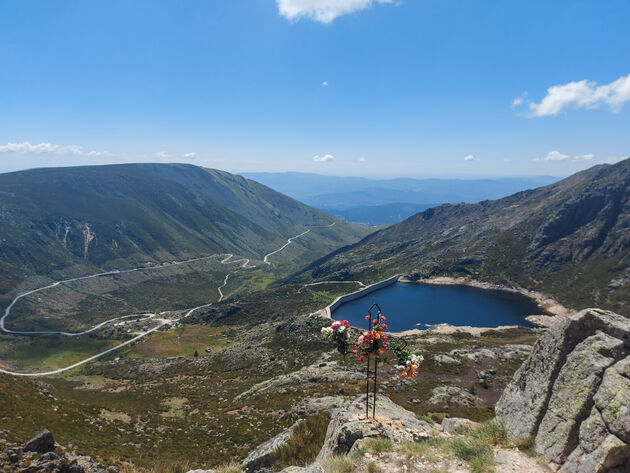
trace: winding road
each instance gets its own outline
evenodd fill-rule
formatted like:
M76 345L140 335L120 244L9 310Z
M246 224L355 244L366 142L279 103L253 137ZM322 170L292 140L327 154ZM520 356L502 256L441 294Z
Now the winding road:
M16 376L27 377L33 377L53 375L61 373L90 362L132 343L158 330L165 324L188 317L197 310L211 306L212 302L188 309L186 313L178 319L168 319L156 318L155 314L146 313L121 316L104 321L87 330L80 332L48 331L17 331L6 328L5 321L11 314L11 310L20 299L29 295L67 283L82 280L140 271L159 269L224 256L220 264L236 264L241 263L240 269L252 269L258 267L250 264L250 259L244 258L233 260L234 254L215 254L213 255L148 267L141 267L124 270L117 270L65 279L53 283L39 288L19 293L12 301L6 309L4 314L0 320L0 330L10 334L27 335L59 335L73 337L84 335L95 331L112 322L128 318L146 317L154 320L159 323L154 327L126 341L97 354L66 367L46 372L25 373L12 371L0 368L0 373ZM263 256L264 264L272 264L268 261L269 257L280 252L295 240L309 233L309 228L305 232L290 238L282 247ZM222 285L217 288L220 297L219 302L225 298L222 289L226 286L230 275L237 271L237 270L227 274ZM336 222L331 224L311 227L332 227ZM167 311L158 315L163 315L171 312Z

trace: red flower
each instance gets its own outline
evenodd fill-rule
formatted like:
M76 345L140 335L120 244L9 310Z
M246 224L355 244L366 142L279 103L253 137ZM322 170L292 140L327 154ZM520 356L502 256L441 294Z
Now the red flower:
M385 342L388 338L387 336L383 336L382 338Z
M356 355L357 354L357 350L352 350L352 354Z
M379 356L377 355L376 354L374 358L377 362L379 360Z
M369 314L368 316L367 314L365 317L365 320L369 320L370 318Z
M362 362L364 361L364 359L362 355L360 358L359 356L359 361Z
M373 324L377 324L378 322L378 320L377 319L373 319Z
M386 324L382 324L383 331L384 330L388 329L387 328L387 325Z

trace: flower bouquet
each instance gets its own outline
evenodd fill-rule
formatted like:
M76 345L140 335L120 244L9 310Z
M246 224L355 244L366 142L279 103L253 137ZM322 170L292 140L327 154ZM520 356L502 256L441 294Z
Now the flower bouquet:
M424 360L423 355L414 355L408 348L394 343L393 351L398 359L398 367L401 376L409 378L416 378L420 363Z
M345 357L348 352L348 349L350 336L349 332L350 326L347 320L341 321L337 320L327 327L322 327L321 332L324 337L331 340L337 344L337 350Z
M383 333L387 328L386 320L385 316L379 315L372 320L372 330L365 331L362 335L360 335L355 345L358 349L351 352L356 355L360 350L359 361L364 362L364 357L374 354L375 359L377 362L387 348L386 342L387 338ZM366 315L366 320L370 321L370 315Z

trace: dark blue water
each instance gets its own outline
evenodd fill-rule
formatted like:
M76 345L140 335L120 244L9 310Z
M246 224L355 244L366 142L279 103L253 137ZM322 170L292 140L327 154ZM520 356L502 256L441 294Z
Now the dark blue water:
M426 329L427 325L446 323L457 326L495 327L503 325L517 325L529 327L534 326L523 317L545 312L532 300L520 294L505 291L481 289L462 285L441 285L406 283L397 283L377 290L353 301L343 303L331 314L334 319L347 320L355 327L364 328L367 323L364 318L372 303L378 303L387 319L388 330L395 332L417 328Z

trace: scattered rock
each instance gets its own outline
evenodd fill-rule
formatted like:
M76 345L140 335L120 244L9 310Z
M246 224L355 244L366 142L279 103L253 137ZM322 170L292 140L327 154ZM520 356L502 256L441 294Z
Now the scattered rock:
M439 386L433 389L429 401L431 404L443 406L454 405L458 405L466 407L475 407L477 404L482 402L482 399L470 392L456 386L452 386L442 385L444 386Z
M445 433L461 433L464 431L470 430L474 428L479 425L479 424L468 419L462 418L444 418L442 422L442 428Z
M441 354L433 357L436 362L443 364L447 364L456 365L458 366L462 364L461 361L457 360L457 359L447 355Z

